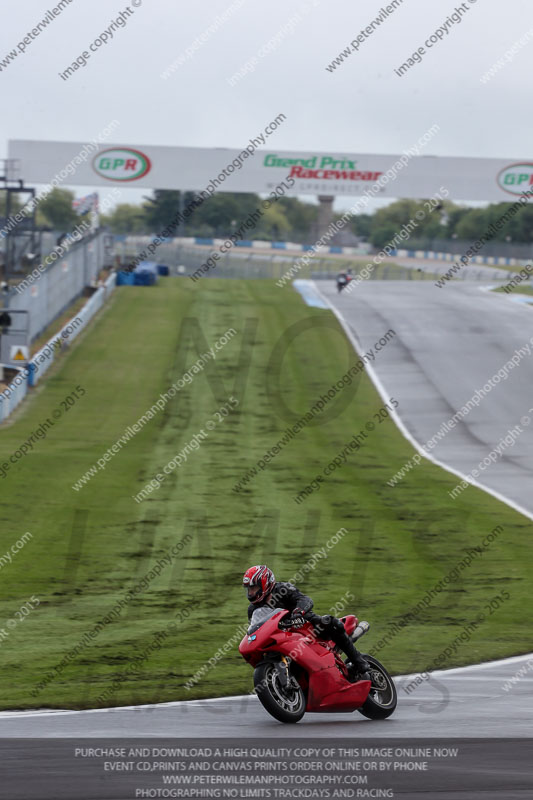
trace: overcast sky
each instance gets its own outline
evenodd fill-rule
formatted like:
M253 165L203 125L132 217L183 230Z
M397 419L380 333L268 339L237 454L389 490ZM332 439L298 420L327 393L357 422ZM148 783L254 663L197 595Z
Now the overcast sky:
M533 20L531 0L465 0L462 22L447 26L449 33L400 78L394 72L462 4L447 0L406 0L332 73L325 68L387 5L386 0L270 0L204 0L194 3L177 3L173 0L131 0L127 23L65 82L59 76L128 6L115 0L73 1L0 74L3 104L0 126L2 158L7 155L7 139L88 141L115 118L121 123L113 142L130 145L173 145L241 148L281 111L288 118L269 141L279 150L314 150L395 154L412 145L436 122L441 130L428 147L430 154L501 157L511 160L533 160L530 87L533 64ZM0 62L55 5L54 0L23 0L3 10ZM529 31L531 37L486 85L479 78ZM179 57L219 16L218 27L189 59L178 66ZM227 81L255 56L257 60L253 71L231 86ZM121 202L138 202L143 192L124 189ZM275 36L279 38L272 54L257 54ZM160 75L174 63L177 68L166 81ZM350 199L337 200L336 209L350 206Z

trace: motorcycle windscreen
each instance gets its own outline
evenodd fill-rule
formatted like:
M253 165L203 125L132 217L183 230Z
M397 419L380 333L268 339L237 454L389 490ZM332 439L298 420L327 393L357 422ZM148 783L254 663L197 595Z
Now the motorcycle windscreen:
M248 636L256 631L269 619L278 612L284 610L280 608L271 608L267 606L263 606L254 610L250 621L250 625L248 629Z

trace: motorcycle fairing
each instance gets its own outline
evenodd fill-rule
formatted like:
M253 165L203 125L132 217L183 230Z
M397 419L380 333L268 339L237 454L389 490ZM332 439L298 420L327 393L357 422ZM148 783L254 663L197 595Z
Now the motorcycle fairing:
M279 619L286 614L284 609L272 615L256 632L257 639L251 642L246 635L239 646L240 654L254 667L271 654L276 653L289 657L304 669L309 676L306 712L351 712L360 707L366 700L371 687L371 681L360 681L352 683L342 674L336 662L336 658L333 652L334 643L315 639L312 626L308 623L296 631L285 631L278 628ZM355 629L358 620L352 615L344 619L345 627Z

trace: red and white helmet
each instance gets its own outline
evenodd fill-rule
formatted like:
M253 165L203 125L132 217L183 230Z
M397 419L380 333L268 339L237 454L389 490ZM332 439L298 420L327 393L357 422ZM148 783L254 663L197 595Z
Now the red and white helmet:
M243 587L247 594L248 600L254 604L260 602L271 593L276 583L274 573L265 565L251 566L245 573L243 577Z

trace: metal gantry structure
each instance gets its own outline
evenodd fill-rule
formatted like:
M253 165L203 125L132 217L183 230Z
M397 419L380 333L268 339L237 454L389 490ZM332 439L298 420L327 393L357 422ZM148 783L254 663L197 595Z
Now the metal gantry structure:
M25 271L36 262L40 254L40 241L41 235L36 226L35 215L35 189L24 185L24 181L16 176L17 168L16 160L3 158L0 162L0 196L2 200L0 208L3 213L0 213L0 252L1 256L0 271L1 279L7 281ZM23 202L20 206L20 196L24 197ZM19 220L18 215L24 217Z

